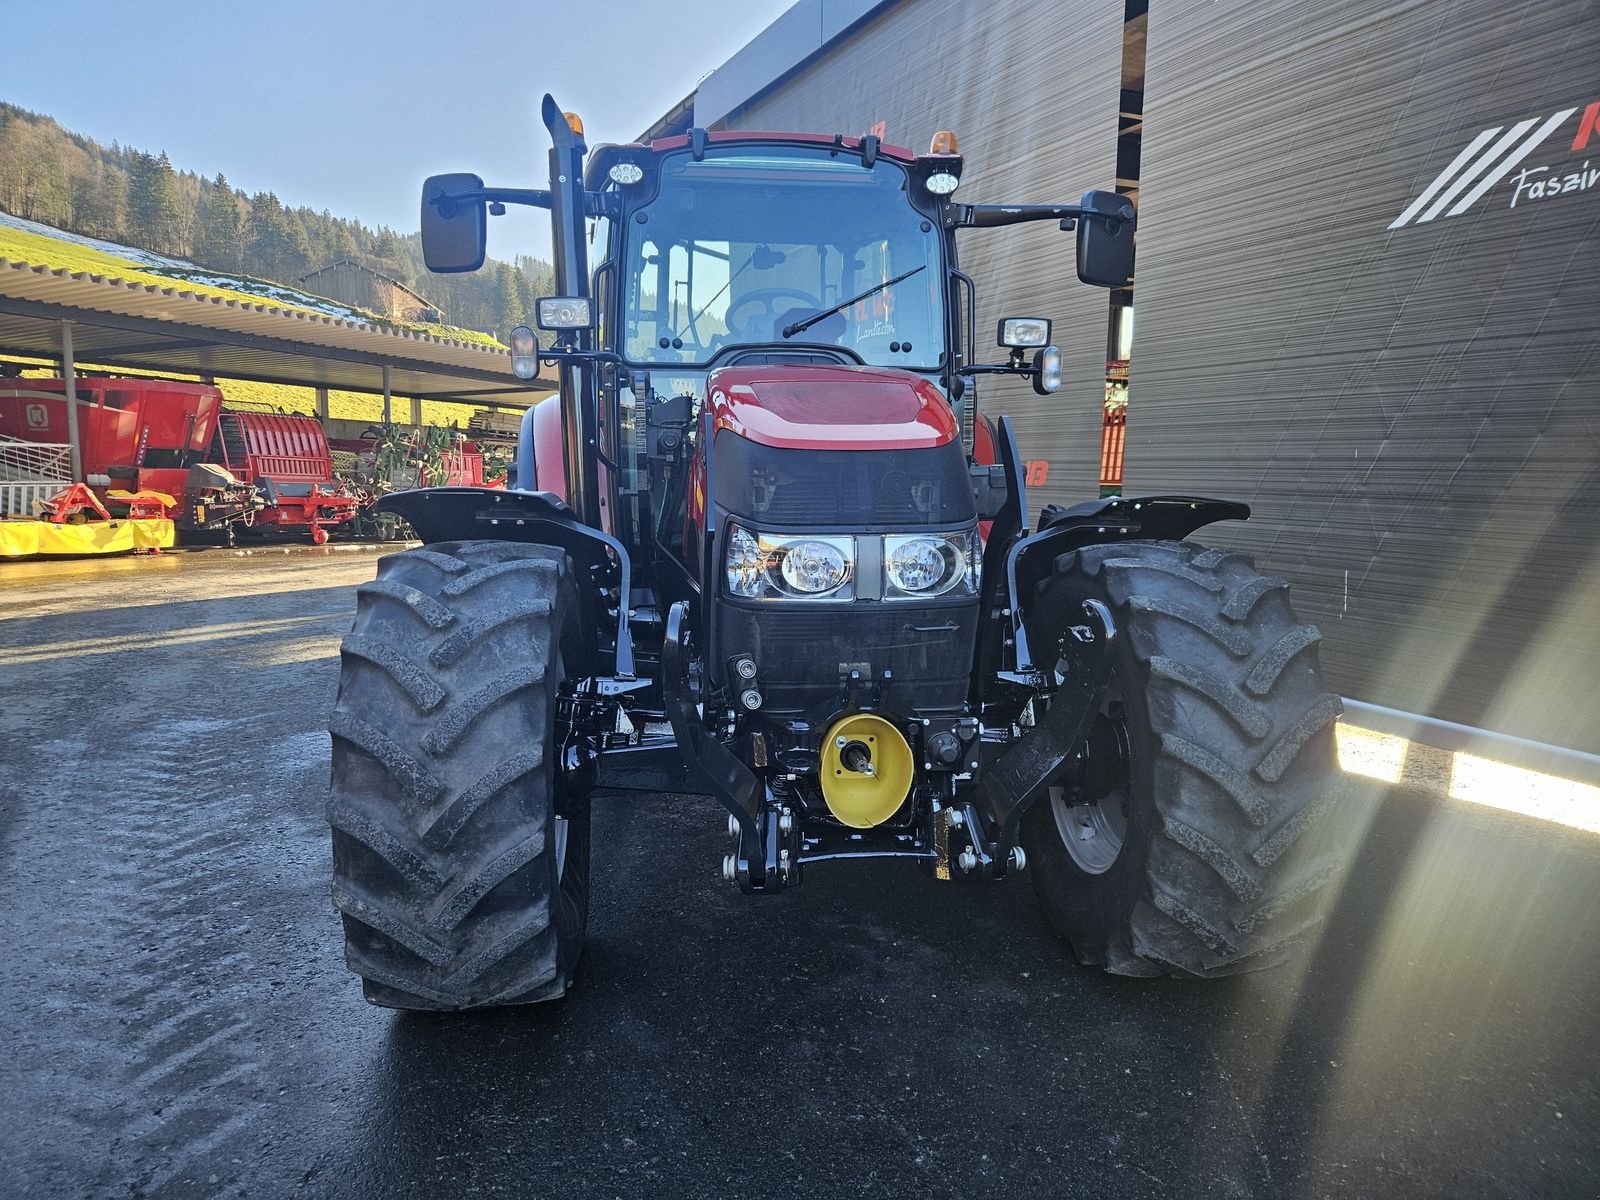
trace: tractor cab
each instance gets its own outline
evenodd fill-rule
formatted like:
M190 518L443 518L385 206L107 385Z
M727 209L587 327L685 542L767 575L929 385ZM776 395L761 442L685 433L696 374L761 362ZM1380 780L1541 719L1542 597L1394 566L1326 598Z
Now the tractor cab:
M619 213L616 241L607 244L607 268L617 275L615 342L627 361L669 371L765 362L838 363L938 372L944 364L948 330L943 235L932 195L912 184L911 164L880 153L868 167L859 154L827 143L741 139L711 141L698 160L687 145L623 157L625 148L604 148L596 154L596 166L637 181L625 185L607 177L603 193Z

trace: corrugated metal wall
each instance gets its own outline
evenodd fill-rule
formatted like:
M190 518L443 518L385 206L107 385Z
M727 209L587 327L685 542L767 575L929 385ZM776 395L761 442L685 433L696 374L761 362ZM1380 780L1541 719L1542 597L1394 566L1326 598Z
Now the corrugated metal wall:
M1153 0L1149 27L1137 304L1127 448L1129 492L1181 488L1250 500L1257 518L1219 540L1253 550L1265 568L1294 580L1298 608L1325 631L1324 661L1337 688L1371 702L1600 752L1600 207L1600 183L1585 191L1589 163L1600 169L1600 130L1580 152L1572 148L1588 105L1600 98L1600 3L1505 4L1497 0L1413 2L1272 0L1199 5ZM1574 109L1522 163L1533 181L1579 173L1578 185L1553 197L1513 199L1511 174L1454 217L1448 211L1473 193L1466 185L1433 218L1389 228L1482 131L1531 124L1508 148ZM1471 175L1470 156L1435 194Z
M883 120L888 142L923 151L938 128L956 130L966 162L960 197L969 202L1071 202L1091 187L1113 186L1123 21L1122 0L1055 0L1047 4L974 4L967 0L906 0L875 15L769 93L729 115L729 128L861 133ZM1046 487L1033 490L1035 504L1097 496L1108 304L1107 292L1076 283L1072 237L1049 223L995 230L969 230L960 235L962 262L978 290L978 348L999 362L1005 355L992 345L999 315L1051 315L1067 362L1063 388L1052 397L1037 398L1026 383L980 381L981 408L1013 416L1024 457L1050 460Z

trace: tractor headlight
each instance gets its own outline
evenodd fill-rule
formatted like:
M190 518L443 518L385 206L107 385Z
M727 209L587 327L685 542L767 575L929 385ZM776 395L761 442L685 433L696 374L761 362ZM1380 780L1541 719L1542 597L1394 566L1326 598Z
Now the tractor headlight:
M855 540L847 536L756 534L736 524L730 526L725 565L726 582L731 595L756 599L814 599L843 600L854 599Z
M973 595L977 591L981 568L981 544L975 529L961 532L887 536L884 540L885 599L917 599L935 597L960 588Z
M779 575L793 594L818 595L834 592L849 578L851 564L848 551L834 542L818 540L797 541L780 545Z

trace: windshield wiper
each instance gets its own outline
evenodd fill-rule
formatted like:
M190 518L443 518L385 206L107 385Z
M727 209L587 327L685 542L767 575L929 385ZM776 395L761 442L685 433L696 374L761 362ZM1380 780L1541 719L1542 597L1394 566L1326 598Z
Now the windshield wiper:
M801 321L790 324L782 330L782 336L786 339L806 330L823 320L926 269L924 264L893 278L884 281L853 297L839 303L834 306L817 312Z

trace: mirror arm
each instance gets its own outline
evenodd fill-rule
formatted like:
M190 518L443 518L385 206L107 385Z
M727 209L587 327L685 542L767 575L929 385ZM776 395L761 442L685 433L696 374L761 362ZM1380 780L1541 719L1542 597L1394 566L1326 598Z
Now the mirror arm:
M428 197L428 201L438 208L442 217L451 218L457 206L473 203L508 203L548 209L551 205L551 195L548 190L534 189L484 188L463 192Z
M541 347L538 353L538 358L542 365L571 364L575 365L598 364L624 365L624 361L620 355L614 352L599 350L581 350L557 343L549 347Z
M978 364L963 369L964 374L1010 375L1029 376L1034 375L1034 367L1021 358L1022 351L1016 349L1013 353L1013 361L1002 364Z
M1063 205L950 205L947 223L951 228L989 228L1042 220L1070 220L1087 214L1079 204Z

